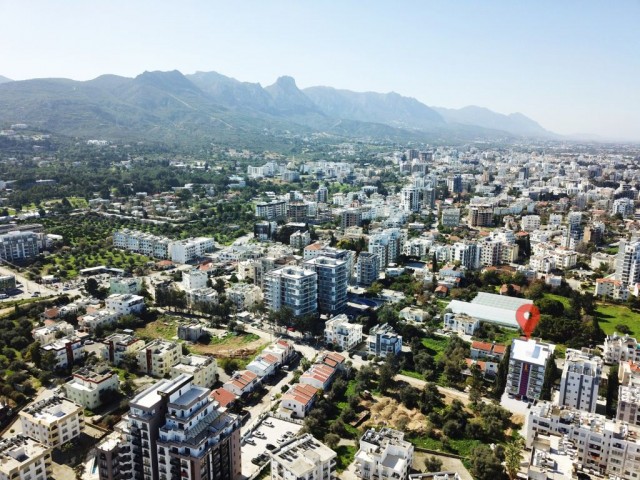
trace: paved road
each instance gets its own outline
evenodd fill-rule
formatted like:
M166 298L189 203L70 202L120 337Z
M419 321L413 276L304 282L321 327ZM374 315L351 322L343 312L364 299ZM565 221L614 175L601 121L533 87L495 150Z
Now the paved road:
M20 283L24 286L19 288L24 293L7 298L2 301L5 302L26 298L31 298L34 292L40 292L40 295L44 297L59 294L55 290L50 288L47 286L39 284L28 279L24 274L13 269L3 264L4 265L0 265L0 275L14 275L16 279L16 283Z

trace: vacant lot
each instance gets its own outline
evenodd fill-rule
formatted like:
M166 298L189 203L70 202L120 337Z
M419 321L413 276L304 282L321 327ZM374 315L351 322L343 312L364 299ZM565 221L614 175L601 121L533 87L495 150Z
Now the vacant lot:
M627 306L619 305L599 304L597 308L597 313L600 326L606 334L612 334L616 329L616 325L625 325L631 330L631 334L636 335L640 334L640 314L629 309Z

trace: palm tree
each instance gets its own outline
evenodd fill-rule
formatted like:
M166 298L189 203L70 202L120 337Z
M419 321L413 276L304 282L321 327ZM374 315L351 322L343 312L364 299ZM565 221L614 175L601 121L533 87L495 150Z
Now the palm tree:
M515 480L520 469L522 458L522 453L524 446L524 441L517 433L512 441L506 444L505 449L505 469L510 480Z

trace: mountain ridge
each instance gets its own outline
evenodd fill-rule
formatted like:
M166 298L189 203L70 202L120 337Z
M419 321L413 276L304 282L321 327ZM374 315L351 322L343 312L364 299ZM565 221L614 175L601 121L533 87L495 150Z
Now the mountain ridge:
M0 123L27 123L45 130L75 136L111 135L128 139L152 135L178 142L181 136L234 137L244 134L262 135L278 131L299 133L322 132L343 136L371 137L409 140L454 137L467 142L485 138L502 139L525 134L545 136L549 133L532 120L520 114L505 116L482 108L478 126L464 119L455 122L455 111L440 112L415 99L395 93L355 92L327 87L311 87L301 90L291 76L280 76L273 84L263 87L258 83L243 82L216 72L201 72L185 75L177 70L167 71L146 71L133 78L107 74L88 81L78 81L67 79L37 79L0 83Z

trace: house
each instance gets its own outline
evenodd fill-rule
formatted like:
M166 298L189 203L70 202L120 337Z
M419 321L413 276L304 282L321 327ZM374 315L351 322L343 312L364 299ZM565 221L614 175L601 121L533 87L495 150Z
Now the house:
M273 375L279 365L278 358L272 354L266 353L260 353L253 361L248 364L246 368L250 371L254 373L261 378L267 377Z
M425 311L419 308L411 307L404 307L399 313L400 319L407 321L418 322L422 322L426 320L428 315Z
M178 338L184 340L192 342L197 342L202 336L205 332L201 323L196 321L188 323L183 323L179 324L177 334L178 334Z
M264 354L268 353L276 357L280 366L289 363L295 354L295 350L293 344L281 338L279 338L273 343L267 346L262 352Z
M218 388L214 390L213 389L210 396L219 403L220 407L229 408L234 405L238 398L236 395L229 391L224 388Z
M333 345L346 351L350 350L362 342L362 334L363 326L355 323L350 323L348 317L344 314L340 314L326 321L324 333L325 335L325 343L328 345Z
M381 357L385 357L388 355L396 355L401 351L402 343L402 336L396 333L390 325L386 324L377 325L370 329L368 340L368 353L375 356Z
M283 394L280 405L280 412L292 418L304 418L309 411L313 406L318 389L308 384L299 383L293 385L288 391Z
M483 360L488 359L493 359L498 362L502 359L504 355L506 350L506 346L499 344L485 342L479 341L473 341L471 345L471 358L475 360L479 359Z
M223 388L228 391L239 397L247 395L255 389L260 383L260 378L253 372L246 370L234 372L230 380L223 384Z

